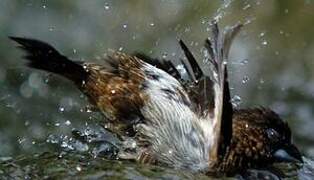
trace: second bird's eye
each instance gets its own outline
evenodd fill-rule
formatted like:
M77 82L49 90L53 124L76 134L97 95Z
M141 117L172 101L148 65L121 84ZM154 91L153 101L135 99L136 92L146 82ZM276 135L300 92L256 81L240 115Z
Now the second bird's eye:
M274 140L278 140L279 138L279 133L275 130L273 128L269 128L265 131L267 132L267 136L271 139Z

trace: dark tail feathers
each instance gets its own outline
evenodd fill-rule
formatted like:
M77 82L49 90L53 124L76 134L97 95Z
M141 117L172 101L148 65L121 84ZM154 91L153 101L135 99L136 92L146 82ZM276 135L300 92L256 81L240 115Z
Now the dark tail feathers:
M32 39L16 37L8 37L12 40L18 43L20 48L24 50L27 54L23 57L28 60L27 65L30 67L55 73L63 76L73 81L78 84L81 84L86 78L88 74L83 67L83 66L78 63L74 62L70 60L66 57L62 55L50 45L44 42Z

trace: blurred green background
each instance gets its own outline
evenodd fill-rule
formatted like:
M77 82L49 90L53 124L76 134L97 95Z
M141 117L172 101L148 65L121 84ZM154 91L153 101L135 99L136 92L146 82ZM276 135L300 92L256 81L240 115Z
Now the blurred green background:
M101 120L101 114L86 111L87 100L68 80L43 72L26 68L21 57L21 51L15 48L15 44L9 41L7 36L19 36L35 38L51 43L64 54L73 59L101 63L103 55L110 49L122 51L127 53L142 52L156 58L178 59L184 56L178 45L178 39L183 39L193 51L195 56L201 61L203 57L201 50L204 39L208 37L210 28L209 24L212 19L217 18L221 27L239 22L246 24L232 46L229 62L233 101L239 107L254 107L263 106L272 108L291 124L294 136L294 141L307 156L314 156L314 107L314 0L231 0L227 1L215 0L200 0L196 1L186 0L95 0L91 1L81 0L72 1L56 0L0 0L0 7L0 156L6 156L47 150L48 146L46 140L49 135L68 136L73 128L82 128Z

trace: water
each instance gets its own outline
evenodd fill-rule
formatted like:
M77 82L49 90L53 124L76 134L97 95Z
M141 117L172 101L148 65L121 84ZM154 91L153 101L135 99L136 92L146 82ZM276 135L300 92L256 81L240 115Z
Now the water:
M0 179L7 179L11 178L16 179L45 179L49 178L58 179L73 179L77 178L82 179L100 179L104 178L133 179L205 179L214 179L216 178L207 177L202 174L197 174L187 171L182 172L182 171L162 167L136 164L136 163L125 161L123 162L100 157L96 158L88 154L80 153L70 153L66 152L56 153L47 153L35 154L27 156L24 155L13 158L9 157L4 157L0 158ZM312 179L314 174L313 167L314 160L312 159L304 158L304 166L296 172L295 168L291 165L281 165L281 167L286 169L283 173L286 179ZM272 180L282 178L279 176L266 170L249 170L245 177L238 175L233 178L223 178L226 179L267 179Z

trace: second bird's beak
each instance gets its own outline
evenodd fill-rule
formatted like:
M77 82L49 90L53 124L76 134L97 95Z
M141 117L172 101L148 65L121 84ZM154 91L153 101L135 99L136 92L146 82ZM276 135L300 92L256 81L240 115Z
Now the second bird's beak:
M281 162L290 162L299 163L303 163L302 155L301 154L295 145L291 144L288 144L279 149L274 152L273 155L276 161Z

